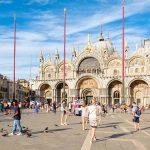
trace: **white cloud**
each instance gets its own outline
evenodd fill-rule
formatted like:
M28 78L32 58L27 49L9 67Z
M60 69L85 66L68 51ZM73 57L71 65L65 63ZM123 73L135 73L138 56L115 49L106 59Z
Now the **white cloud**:
M117 5L108 9L109 8L106 8L96 12L90 16L82 18L81 16L77 16L76 18L73 16L67 19L68 24L67 25L67 35L74 34L89 30L93 28L95 28L101 25L102 23L103 25L106 24L111 23L121 19L122 18L122 14L121 5ZM49 11L40 12L35 18L37 19L30 23L30 26L34 26L36 28L33 30L40 29L41 29L41 31L45 33L49 36L55 38L61 38L59 37L63 36L63 19L53 14ZM144 11L149 11L150 4L150 0L147 0L147 1L132 3L127 4L125 8L125 17L129 17L138 13L140 13Z
M55 2L57 0L30 0L28 4L38 3L41 4L46 5L46 4Z
M26 25L26 29L17 28L17 66L16 70L17 78L29 77L29 70L31 55L33 56L33 66L32 77L37 76L38 66L38 55L41 48L46 56L50 51L51 57L54 57L54 53L57 47L60 51L60 55L64 54L63 53L63 19L58 17L50 11L45 11L41 12L39 11L36 15L34 14L31 18L33 19ZM115 44L120 51L121 49L121 27L112 27L111 23L121 19L122 16L121 11L121 6L116 6L103 10L97 11L92 15L87 17L77 16L76 17L72 16L67 20L67 56L70 56L73 45L78 48L78 46L82 49L86 44L87 34L86 32L96 28L101 24L110 24L106 29L111 32L110 36ZM0 72L7 75L12 79L13 55L13 33L12 29L4 27L0 27L1 32L0 35L1 51L0 60L4 63L0 63ZM149 11L150 4L150 0L146 1L128 4L125 8L125 16L128 17L133 15L139 13L146 11ZM131 50L133 50L135 43L139 42L147 30L142 29L129 26L126 30L126 36L129 42L129 47L131 44ZM91 38L92 42L98 42L99 31L95 32L92 31ZM43 2L41 1L35 1L38 2ZM6 69L2 69L5 67Z
M12 3L12 0L0 0L0 4L8 4Z
M77 19L75 25L76 26L72 26L72 25L68 27L67 31L68 34L72 34L83 31L88 30L92 28L94 28L101 25L101 24L105 24L113 22L121 19L122 18L122 14L121 5L120 5L108 9L99 11L94 14L94 15L87 17L83 19ZM144 11L150 11L149 6L150 8L150 0L146 0L148 1L142 1L135 3L129 3L125 8L125 17L128 17L138 13L140 13Z

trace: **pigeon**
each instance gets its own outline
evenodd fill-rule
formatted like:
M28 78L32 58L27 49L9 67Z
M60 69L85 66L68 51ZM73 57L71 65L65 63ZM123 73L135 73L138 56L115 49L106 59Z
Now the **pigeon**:
M44 130L44 132L46 132L47 134L48 130L48 128L47 126Z
M55 124L53 125L57 126L59 125Z
M48 130L48 127L47 127L43 130Z
M0 133L1 132L2 133L7 132L7 130L2 128L1 129Z
M1 128L0 132L2 133L3 132L3 128Z
M7 126L9 127L13 127L12 126L8 124Z
M23 132L25 133L30 130L29 129L29 128L24 126L21 128L23 128Z
M27 129L28 131L28 127L22 126L23 129Z
M1 135L3 136L8 136L8 132L6 130L6 132Z
M27 137L31 137L32 136L31 132L26 131L28 132L26 132Z
M21 130L24 132L22 133L27 133L29 130L25 128L26 129Z

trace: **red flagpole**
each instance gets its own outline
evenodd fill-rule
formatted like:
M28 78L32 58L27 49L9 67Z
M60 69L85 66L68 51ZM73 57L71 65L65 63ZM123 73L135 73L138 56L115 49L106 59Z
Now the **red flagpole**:
M125 96L125 88L124 84L125 72L125 58L124 45L124 0L122 0L122 100L124 100Z
M63 95L64 97L63 97L65 101L65 86L66 74L66 8L64 8L64 76L63 89Z
M16 66L16 16L14 14L14 69L13 67L14 71L13 69L14 73L14 101L15 99L15 93L16 95L15 90L15 82L16 78L15 80L16 76L15 78Z

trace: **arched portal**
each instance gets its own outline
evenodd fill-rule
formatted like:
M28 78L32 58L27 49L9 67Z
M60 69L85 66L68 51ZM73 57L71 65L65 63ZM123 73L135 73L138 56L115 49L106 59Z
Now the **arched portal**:
M139 104L141 105L145 105L146 102L145 101L147 97L148 91L148 85L145 81L141 80L137 80L133 81L130 85L130 103L132 103L134 101Z
M114 104L121 103L121 85L122 83L120 81L116 80L114 81L113 81L109 84L108 89L108 104L111 104L109 105Z
M43 84L40 88L40 97L45 99L48 103L48 104L52 103L52 89L50 85L48 84Z
M65 84L65 93L64 93L63 88L63 82L59 82L56 86L56 99L57 103L61 103L61 102L64 98L64 94L65 94L65 99L67 102L69 92L69 88L67 84Z
M92 98L97 96L98 90L98 85L96 81L96 80L91 77L85 77L81 79L78 81L77 87L79 91L79 97L86 100L87 104L89 104Z

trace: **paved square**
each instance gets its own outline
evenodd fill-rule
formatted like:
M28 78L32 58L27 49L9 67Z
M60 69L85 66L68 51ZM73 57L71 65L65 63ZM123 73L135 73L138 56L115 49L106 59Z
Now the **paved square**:
M91 145L89 141L90 139L90 130L83 132L80 124L81 118L78 116L69 116L68 121L69 125L65 126L60 126L60 111L55 114L51 112L47 114L44 110L40 110L39 114L33 113L33 110L23 110L22 119L22 126L28 127L32 131L32 136L28 139L26 135L20 136L8 136L4 137L0 136L0 150L13 150L11 149L20 150L62 150L100 150L98 149L107 150L150 150L150 145L149 141L150 137L150 121L149 119L150 111L148 111L144 114L142 114L141 121L141 130L138 132L134 132L133 125L131 121L131 115L122 113L122 114L118 113L110 114L104 118L102 118L102 124L98 127L97 132L97 136L98 140ZM1 112L0 117L0 128L7 129L10 133L12 128L7 125L12 125L13 120L10 116L4 115ZM47 133L43 132L46 126L49 128Z

